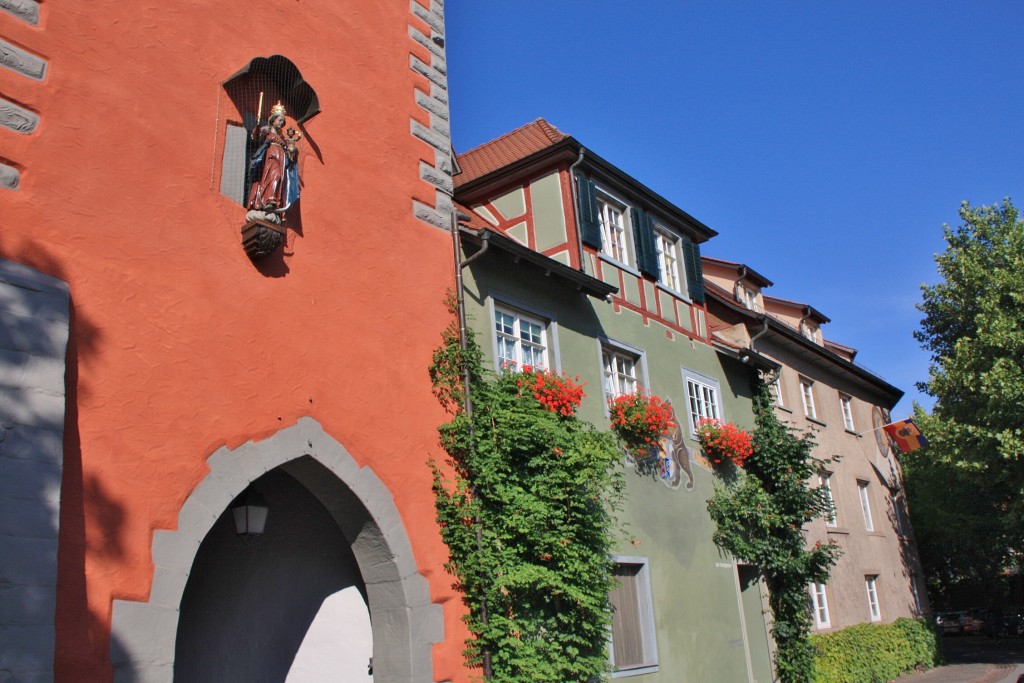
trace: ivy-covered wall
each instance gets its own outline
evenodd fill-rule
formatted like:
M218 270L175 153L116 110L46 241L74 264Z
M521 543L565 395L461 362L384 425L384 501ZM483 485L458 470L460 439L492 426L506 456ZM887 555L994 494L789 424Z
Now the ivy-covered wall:
M709 468L680 456L666 477L653 468L637 467L623 460L626 484L623 516L626 529L616 554L647 559L652 592L658 656L658 670L629 678L640 683L682 683L713 680L770 682L771 678L767 633L757 584L742 590L736 565L711 542L714 525L707 513L706 501L712 494L713 476ZM616 313L611 303L587 297L523 261L516 265L496 251L477 259L465 272L469 326L476 331L487 360L494 362L493 303L509 306L550 322L547 339L551 366L588 382L580 416L603 428L609 424L602 393L601 339L608 339L643 352L644 371L637 372L642 385L656 394L673 402L682 430L682 444L694 450L685 411L684 368L717 381L724 418L746 428L753 426L749 367L725 358L706 345L677 334L669 335L658 323L645 324L637 313L624 309Z

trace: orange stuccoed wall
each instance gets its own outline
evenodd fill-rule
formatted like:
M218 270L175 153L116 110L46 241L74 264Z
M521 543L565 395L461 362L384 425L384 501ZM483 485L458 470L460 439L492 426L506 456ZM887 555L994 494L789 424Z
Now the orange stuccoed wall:
M432 82L409 66L412 59L431 64L429 49L410 39L411 28L429 37L432 27L404 2L339 2L335 0L110 2L46 0L36 26L0 12L0 36L48 62L41 82L0 67L0 95L39 115L39 124L29 135L0 129L0 160L21 172L18 190L0 190L0 255L68 281L72 300L58 566L56 680L107 681L113 676L108 654L112 599L146 600L154 571L150 551L154 530L175 528L182 503L208 472L205 460L215 449L266 436L311 415L363 465L368 463L391 491L434 601L444 605L446 641L433 647L436 680L468 680L461 664L461 607L441 566L448 556L435 527L427 457L437 453L436 426L445 419L430 391L426 367L448 317L442 300L453 279L450 236L413 215L416 202L435 207L438 188L421 178L421 164L435 165L437 150L409 129L432 124L415 93L430 94ZM319 95L321 113L305 123L300 232L289 230L284 252L254 266L240 246L245 210L218 193L219 152L225 115L222 83L252 59L277 54L290 58Z

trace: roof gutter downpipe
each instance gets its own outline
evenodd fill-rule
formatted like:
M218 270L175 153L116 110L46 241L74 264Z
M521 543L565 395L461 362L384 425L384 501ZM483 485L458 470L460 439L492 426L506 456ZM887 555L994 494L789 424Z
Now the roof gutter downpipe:
M762 329L760 330L751 338L749 347L752 352L756 352L754 346L756 341L768 332L769 326L768 317L764 314L759 316L763 325Z
M585 148L581 146L579 152L578 159L570 166L569 171L575 221L577 229L576 234L578 250L579 270L585 273L584 262L584 253L582 240L582 236L579 229L580 221L580 210L575 170L584 161Z
M457 209L453 209L451 217L451 231L453 247L453 258L455 270L457 307L460 347L464 357L468 349L468 338L467 319L465 307L464 284L462 272L466 266L485 252L489 246L489 233L485 230L482 236L483 243L481 249L467 259L462 260L462 247L458 224L460 213ZM470 428L470 448L475 448L475 430L473 426L473 417L471 393L471 379L468 365L463 366L464 409ZM484 648L482 666L485 681L491 681L493 677L491 651ZM489 624L487 600L481 596L480 607L480 620L485 625ZM477 548L482 550L482 524L478 514L475 519L476 539Z

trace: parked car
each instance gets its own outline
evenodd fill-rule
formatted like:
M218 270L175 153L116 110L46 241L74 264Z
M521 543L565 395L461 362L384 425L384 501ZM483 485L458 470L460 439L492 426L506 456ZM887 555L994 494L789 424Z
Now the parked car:
M964 631L964 621L966 617L966 612L941 612L936 615L936 625L942 634L947 635L962 634Z

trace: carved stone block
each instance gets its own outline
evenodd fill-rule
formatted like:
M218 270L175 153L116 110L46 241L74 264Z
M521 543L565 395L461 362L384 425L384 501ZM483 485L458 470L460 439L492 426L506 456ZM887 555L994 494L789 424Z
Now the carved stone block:
M34 131L38 124L39 120L38 115L0 97L0 124L16 132L24 134L28 134Z
M15 190L19 189L20 179L20 174L19 170L13 167L0 163L0 188Z
M39 22L39 3L35 0L0 0L0 10L4 11L26 22L37 26Z
M45 76L47 65L46 61L24 50L0 39L0 65L40 82Z

